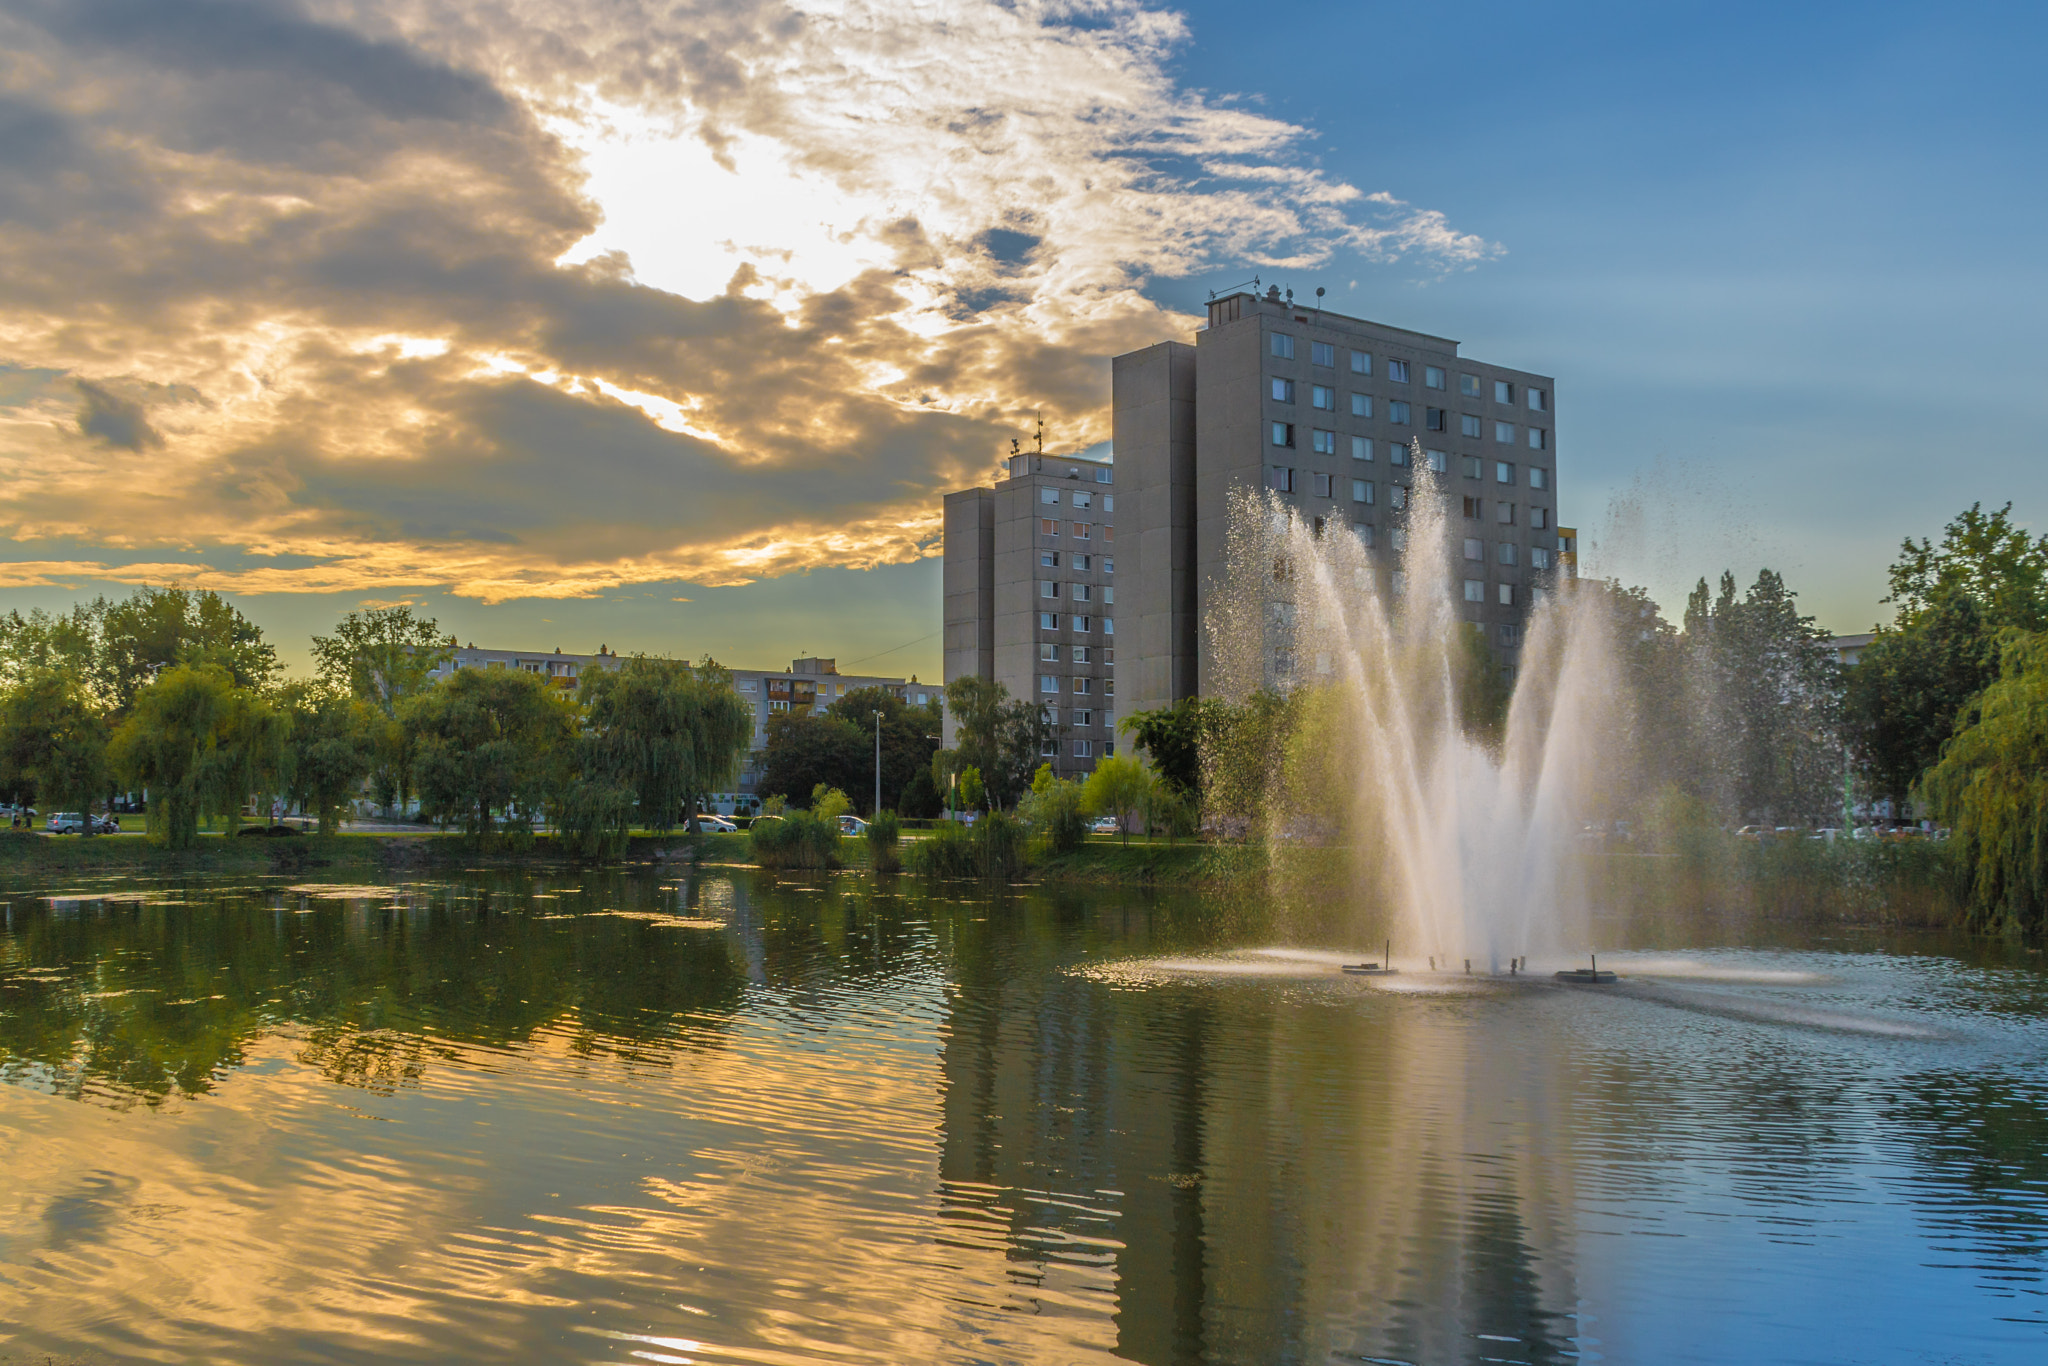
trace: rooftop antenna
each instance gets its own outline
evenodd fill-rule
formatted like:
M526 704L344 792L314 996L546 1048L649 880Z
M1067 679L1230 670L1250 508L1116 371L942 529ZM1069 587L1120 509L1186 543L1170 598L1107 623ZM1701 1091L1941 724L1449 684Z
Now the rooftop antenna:
M1325 288L1320 286L1315 290L1317 300L1316 307L1317 320L1319 321L1323 298L1326 292Z
M1208 291L1208 298L1212 301L1218 297L1219 292L1227 296L1245 289L1245 284L1239 284L1228 287L1221 291L1214 290ZM1261 283L1260 278L1255 275L1249 282L1254 294Z
M1042 456L1044 440L1044 424L1041 410L1037 410L1037 424L1035 436L1037 454Z
M1286 301L1291 308L1293 299L1293 292L1290 286L1285 292Z

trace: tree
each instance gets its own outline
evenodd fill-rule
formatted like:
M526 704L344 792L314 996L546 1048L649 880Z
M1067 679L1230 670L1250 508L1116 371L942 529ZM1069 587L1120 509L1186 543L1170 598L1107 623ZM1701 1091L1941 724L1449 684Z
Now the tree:
M1210 703L1189 696L1170 707L1127 714L1118 726L1147 755L1156 774L1164 781L1192 799L1200 796L1202 777L1203 708Z
M970 765L985 775L1001 767L1001 733L1008 696L1007 689L998 681L976 675L965 675L946 684L946 705L954 720L956 737L954 773Z
M1116 816L1125 846L1128 844L1128 818L1148 806L1154 776L1134 759L1120 756L1099 760L1082 788L1082 800L1087 809L1098 814Z
M1937 763L1921 778L1918 793L1939 820L1952 824L1953 843L1970 880L1970 917L1978 927L2034 932L2048 919L2048 634L2010 631L2004 640L1999 677L1974 701Z
M1946 599L1962 594L1974 599L1987 626L1993 631L2010 628L2028 631L2048 630L2048 534L2034 540L2011 521L2009 501L1994 514L1984 515L1978 502L1947 524L1940 546L1907 538L1889 572L1890 594L1884 601L1895 606L1899 627L1910 627Z
M636 811L643 826L665 833L673 829L685 808L695 761L693 733L698 721L694 680L687 665L677 661L636 656L623 661L617 671L594 667L583 672L578 689L585 714L583 782L612 790L607 794L586 792L582 804L592 811L609 811L618 824L617 840L621 840Z
M756 787L761 792L787 795L798 808L808 808L809 792L821 783L840 790L859 789L864 778L872 779L872 742L855 724L840 717L822 713L803 715L780 714L769 716L763 770Z
M1903 806L1913 786L1936 761L1973 698L1998 676L1997 634L1987 629L1977 599L1965 593L1947 594L1905 627L1878 632L1846 676L1845 727L1868 791Z
M386 808L406 803L413 785L413 762L408 731L396 721L403 706L435 685L434 672L451 658L455 640L441 632L435 619L416 617L409 606L351 612L338 621L332 635L313 637L313 655L318 679L329 690L357 698L387 723L369 729L374 755L373 772L378 800Z
M160 670L175 665L215 666L227 673L231 686L260 690L270 687L279 669L274 648L263 640L263 632L216 592L145 588L119 603L96 602L91 610L99 619L100 643L96 688L118 715L125 715L136 695Z
M539 676L525 671L466 669L402 705L400 716L412 748L417 783L424 813L438 822L459 824L471 836L491 835L501 819L512 830L526 832L566 784L578 725L573 702Z
M100 653L100 617L92 607L77 604L68 615L56 615L36 607L25 616L18 610L0 616L0 685L20 684L33 676L55 670L68 672L90 695Z
M730 786L751 743L754 724L753 707L738 695L729 670L707 655L696 664L693 674L696 722L692 730L692 764L685 796L686 824L691 834L702 833L698 815L710 793Z
M110 772L107 759L108 733L105 722L77 675L67 670L43 668L31 674L0 695L0 782L18 793L25 791L45 810L76 810L89 819L96 797L103 793Z
M359 698L315 683L294 682L281 689L279 701L288 721L290 739L285 791L288 798L315 812L320 834L332 834L373 767L384 720Z
M285 787L289 725L286 716L268 699L250 688L231 687L218 718L212 744L201 756L197 782L204 813L224 817L226 835L232 836L238 832L242 808L254 794L274 794Z
M114 734L108 757L116 776L149 790L148 823L151 836L172 849L187 849L196 841L199 815L212 801L220 767L209 760L219 744L237 691L231 674L224 667L210 664L174 666L161 671L153 682L135 693L127 716Z
M857 808L866 814L873 801L875 712L881 710L881 806L906 812L904 797L921 773L927 772L943 723L943 712L935 702L915 707L883 687L862 688L836 700L826 709L827 714L853 724L868 740L868 759L865 780L846 788L855 798Z
M1056 778L1050 764L1044 764L1034 778L1031 789L1019 802L1020 812L1044 837L1050 852L1056 855L1072 852L1084 843L1086 830L1084 815L1085 801L1081 782Z

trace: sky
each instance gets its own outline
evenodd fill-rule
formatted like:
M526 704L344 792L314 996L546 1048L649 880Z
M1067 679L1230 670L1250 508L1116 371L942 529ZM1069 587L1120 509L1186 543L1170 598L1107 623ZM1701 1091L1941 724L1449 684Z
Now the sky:
M1895 548L1979 500L2048 531L2042 435L2026 404L2045 369L2043 11L2017 5L991 3L987 0L0 0L0 607L56 606L150 582L224 591L301 666L309 637L351 609L407 602L479 646L711 655L750 668L817 653L874 673L938 675L940 495L979 481L1042 411L1054 451L1107 441L1110 355L1193 332L1208 292L1259 276L1344 312L1456 338L1481 359L1556 375L1560 520L1580 526L1587 570L1649 586L1674 613L1694 578L1776 567L1831 630L1870 629Z

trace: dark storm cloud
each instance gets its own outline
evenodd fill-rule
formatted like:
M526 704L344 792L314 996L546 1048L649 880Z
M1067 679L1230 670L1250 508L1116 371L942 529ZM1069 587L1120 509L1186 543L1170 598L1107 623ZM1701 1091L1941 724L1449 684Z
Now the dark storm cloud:
M74 382L84 402L78 418L79 429L84 435L130 451L140 451L162 446L165 438L148 422L143 405L132 400L125 399L90 381L78 380Z

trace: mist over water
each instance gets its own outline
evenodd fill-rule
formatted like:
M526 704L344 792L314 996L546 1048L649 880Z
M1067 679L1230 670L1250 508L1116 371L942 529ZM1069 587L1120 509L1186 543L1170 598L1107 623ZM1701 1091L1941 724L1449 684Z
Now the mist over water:
M1343 523L1293 516L1272 493L1239 494L1231 507L1227 573L1207 618L1215 696L1247 705L1264 689L1287 694L1300 713L1283 750L1213 755L1211 765L1265 767L1263 819L1274 842L1310 841L1343 847L1355 861L1360 908L1391 940L1394 960L1505 969L1513 957L1577 957L1588 945L1588 906L1566 858L1597 784L1619 761L1620 729L1608 617L1559 591L1541 592L1517 652L1497 635L1490 659L1463 618L1465 577L1480 578L1490 599L1498 590L1486 568L1498 545L1491 523L1459 521L1418 449L1406 529L1378 528L1392 543L1375 551ZM1504 660L1518 660L1503 727L1473 722L1488 689L1508 686ZM1481 559L1465 559L1467 531L1476 536ZM1544 585L1553 575L1532 571L1525 577Z

